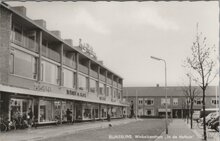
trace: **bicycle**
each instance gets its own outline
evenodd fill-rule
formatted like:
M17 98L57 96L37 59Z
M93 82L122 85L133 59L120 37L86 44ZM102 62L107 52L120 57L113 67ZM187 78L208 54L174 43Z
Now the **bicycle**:
M8 126L7 125L3 119L4 118L0 118L0 131L2 132L6 132L8 130Z

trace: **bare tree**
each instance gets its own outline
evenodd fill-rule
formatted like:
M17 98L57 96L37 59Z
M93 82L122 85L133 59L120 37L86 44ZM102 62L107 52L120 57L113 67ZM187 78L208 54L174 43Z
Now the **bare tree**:
M216 61L213 59L211 55L215 52L215 46L208 46L207 43L207 38L203 36L203 34L202 33L198 33L198 22L197 24L197 30L195 42L193 42L193 44L191 48L192 54L192 56L191 57L187 57L186 62L186 63L189 69L190 67L194 73L193 72L192 78L200 87L202 90L202 106L204 114L205 112L205 99L206 89L209 84L213 81L217 74L217 71L215 72L214 73L215 69ZM203 120L203 126L204 140L207 140L206 130L205 117L204 115Z
M199 94L200 94L197 87L192 87L191 82L191 75L187 74L187 76L189 79L189 86L182 87L182 90L184 95L187 100L186 102L187 106L187 111L188 109L187 116L187 122L188 124L189 112L190 114L190 126L192 130L193 125L192 118L194 117L192 117L194 109L194 101Z

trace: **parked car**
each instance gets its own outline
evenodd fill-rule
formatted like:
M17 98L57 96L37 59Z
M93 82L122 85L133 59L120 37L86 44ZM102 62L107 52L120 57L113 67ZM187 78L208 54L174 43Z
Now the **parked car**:
M218 128L219 124L219 120L220 116L218 115L217 117L213 119L210 123L210 127L211 129L215 129L216 131L220 130Z

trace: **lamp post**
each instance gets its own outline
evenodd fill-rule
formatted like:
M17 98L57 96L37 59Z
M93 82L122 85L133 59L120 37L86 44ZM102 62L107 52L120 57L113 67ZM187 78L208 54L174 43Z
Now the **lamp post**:
M166 100L165 109L166 117L165 124L166 128L165 126L166 130L166 134L168 134L168 120L167 105L167 72L166 61L163 59L152 56L151 55L151 59L153 59L159 61L163 61L165 66L165 102Z

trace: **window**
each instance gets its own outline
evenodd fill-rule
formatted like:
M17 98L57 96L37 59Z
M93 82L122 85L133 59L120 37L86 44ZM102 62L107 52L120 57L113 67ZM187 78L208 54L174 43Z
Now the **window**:
M219 100L215 98L212 98L211 100L211 104L214 105L219 104Z
M24 52L16 50L14 50L14 52L10 54L10 73L13 74L21 76L28 78L36 79L37 77L37 58Z
M141 105L143 104L143 98L139 98L138 100L138 104Z
M105 95L105 85L103 83L99 83L99 94L101 95Z
M117 92L117 90L113 88L113 98L116 98Z
M10 55L10 60L9 64L10 68L10 73L13 74L14 74L14 54L12 52Z
M44 61L42 61L42 71L41 69L42 73L42 81L53 84L57 85L58 83L59 85L59 69L57 65Z
M161 98L161 105L165 106L166 102L166 99L165 98ZM171 104L170 103L170 98L167 98L167 105Z
M145 115L148 116L153 116L154 114L154 110L152 109L146 109L145 111Z
M178 98L173 98L173 105L178 105Z
M71 88L75 87L74 84L74 72L67 69L63 69L64 77L64 86L67 87Z
M197 105L201 105L202 103L202 98L198 98L194 100L194 103Z
M106 96L107 96L111 95L112 91L112 88L109 86L105 87L107 88L107 91Z
M92 79L90 79L90 88L89 89L91 90L88 90L92 93L97 93L97 86L98 82Z
M118 99L121 99L121 92L122 91L118 90Z
M153 105L154 103L154 99L152 98L148 98L146 99L145 100L145 105Z
M84 76L79 74L78 77L78 86L79 90L87 91L88 89L88 78Z

